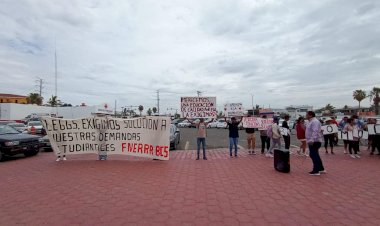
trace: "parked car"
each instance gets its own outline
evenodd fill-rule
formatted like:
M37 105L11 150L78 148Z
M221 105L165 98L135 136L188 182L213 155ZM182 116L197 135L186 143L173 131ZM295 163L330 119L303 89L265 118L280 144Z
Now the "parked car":
M217 125L218 121L211 121L213 122L209 122L207 126L207 128L217 128Z
M7 125L11 123L16 123L16 121L0 121L0 125Z
M40 146L39 141L39 136L22 133L19 132L15 129L7 125L0 125L0 161L4 159L4 156L11 156L22 153L26 156L30 156L37 155L39 151Z
M219 119L217 122L216 128L222 128L226 129L227 127L227 122L223 119Z
M183 119L173 119L171 122L171 124L177 125L179 123L183 121Z
M178 122L178 127L183 127L181 128L186 127L190 127L191 125L191 124L187 119L183 121L179 123Z
M27 132L28 128L25 124L21 123L10 123L6 125L10 126L18 131L22 133L23 132Z
M45 151L52 151L52 149L50 141L47 135L44 136L40 138L39 137L40 148Z
M33 126L36 130L36 134L41 134L43 127L42 123L40 122L42 121L32 121L28 122L27 126L29 134L31 131Z
M177 148L177 146L180 142L180 130L173 124L171 124L170 131L170 145L171 149L176 150Z

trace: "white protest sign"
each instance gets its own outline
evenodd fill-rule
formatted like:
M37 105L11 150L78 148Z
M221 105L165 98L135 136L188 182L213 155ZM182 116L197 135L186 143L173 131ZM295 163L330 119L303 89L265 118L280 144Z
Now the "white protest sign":
M290 135L289 134L289 130L288 129L283 127L279 127L281 135L286 136Z
M217 116L216 101L216 97L181 97L181 109L182 117L187 118L216 118Z
M380 125L376 124L369 124L367 125L368 129L368 134L371 135L380 134Z
M356 137L362 139L368 139L368 132L366 131L354 129L352 133L353 133L353 137Z
M53 149L56 155L62 154L66 155L92 153L100 153L129 155L164 160L169 160L170 138L170 125L171 121L169 117L149 117L129 119L123 119L100 117L91 117L73 120L44 117L42 122L45 128Z
M347 140L353 140L353 135L352 131L345 132L343 131L339 131L338 134L338 139Z
M224 104L224 113L226 117L239 116L243 116L244 114L244 110L242 104L243 103L227 103L229 104Z
M338 128L336 124L332 124L330 125L325 125L321 127L321 130L323 130L323 135L338 133L339 129L338 131Z
M268 126L270 126L273 122L273 118L267 118L249 117L244 117L242 121L244 129L245 128L257 128L260 130L267 130Z

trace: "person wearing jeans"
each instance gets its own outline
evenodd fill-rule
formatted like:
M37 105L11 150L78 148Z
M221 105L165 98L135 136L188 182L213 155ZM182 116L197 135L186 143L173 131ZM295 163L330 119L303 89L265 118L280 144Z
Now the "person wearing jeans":
M260 130L261 147L261 154L264 154L265 147L266 145L266 150L268 151L270 147L270 139L267 134L267 130L265 128L264 130ZM268 117L265 115L264 115L261 117L265 119Z
M321 159L319 153L319 148L321 147L322 137L323 137L321 129L321 125L320 121L315 118L315 113L312 111L308 111L306 115L307 120L308 119L309 123L307 124L305 134L309 149L309 153L311 160L312 158L313 166L313 170L308 174L313 176L317 175L320 175L320 173L326 173Z
M204 122L204 119L200 117L199 122L195 123L197 130L197 156L196 160L199 160L200 158L200 147L202 143L203 155L203 159L206 160L207 160L206 153L206 130L208 123ZM189 122L193 123L193 120L188 119ZM210 122L211 122L214 120L212 119Z
M274 118L273 120L273 124L269 126L267 131L268 135L271 139L272 140L272 144L270 148L267 152L265 156L268 157L273 157L274 149L275 148L281 149L281 135L280 130L278 124L279 121L278 118Z
M238 125L240 124L241 120L239 121L237 121L235 117L232 117L231 120L231 122L227 122L227 124L229 131L229 146L230 156L232 159L232 149L234 146L235 150L234 156L237 157L238 147L237 148L238 143L238 139L239 135L238 130Z

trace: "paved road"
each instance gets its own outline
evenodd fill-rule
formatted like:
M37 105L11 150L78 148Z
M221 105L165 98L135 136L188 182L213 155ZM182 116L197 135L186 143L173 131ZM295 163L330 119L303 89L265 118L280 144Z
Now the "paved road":
M207 133L206 146L209 149L222 148L226 148L229 146L228 139L228 129L222 129L210 128L212 129L207 129ZM190 143L188 144L188 150L196 150L196 128L180 128L181 137L181 141L178 150L185 150L186 142ZM243 148L247 148L246 134L245 130L240 130L239 133L240 138L239 139L239 145ZM292 130L291 140L291 144L293 147L301 145L297 139L294 130ZM261 144L259 132L256 132L256 147L261 149ZM284 145L283 139L281 144Z
M239 152L238 158L229 158L228 149L208 150L208 160L195 161L196 151L171 151L169 161L154 161L142 158L113 155L106 161L96 161L98 155L90 154L69 156L67 161L55 162L55 155L50 152L43 152L34 157L26 158L21 157L0 163L0 184L1 198L0 225L12 226L21 225L134 225L138 226L153 225L194 226L213 225L217 226L268 225L380 225L379 206L380 201L379 156L370 156L364 151L361 159L353 159L338 150L336 155L321 155L327 173L320 176L310 176L306 173L312 168L310 158L291 155L291 172L287 174L276 172L273 168L273 158L266 158L262 155L249 155L244 151Z

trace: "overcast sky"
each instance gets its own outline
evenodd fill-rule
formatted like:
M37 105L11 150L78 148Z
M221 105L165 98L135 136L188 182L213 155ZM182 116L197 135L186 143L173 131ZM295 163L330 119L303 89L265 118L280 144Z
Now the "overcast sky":
M160 107L163 114L168 108L179 109L180 96L196 96L199 90L202 96L217 96L217 104L240 102L247 108L254 104L279 108L291 105L311 105L321 107L329 103L337 107L358 105L352 98L352 91L358 89L369 90L375 86L380 86L380 0L322 0L314 1L226 0L202 1L188 0L164 1L150 0L128 1L83 0L79 1L25 0L0 0L0 73L1 77L0 92L24 95L37 90L35 80L39 77L44 79L43 97L46 102L54 93L54 54L56 42L58 61L58 100L75 105L82 103L93 105L105 103L113 105L116 99L118 106L143 105L146 109L157 105L157 90L160 90ZM361 105L369 107L369 99L365 99Z

